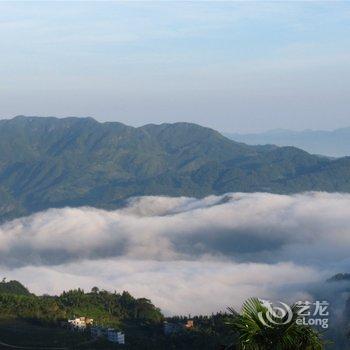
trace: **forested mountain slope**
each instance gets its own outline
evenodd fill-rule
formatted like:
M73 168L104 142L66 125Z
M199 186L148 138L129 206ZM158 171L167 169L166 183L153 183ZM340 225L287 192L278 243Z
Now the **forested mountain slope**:
M201 196L236 191L265 191L277 193L289 193L313 190L350 192L350 157L333 160L312 155L295 147L250 146L232 141L211 129L187 123L151 125L135 128L116 122L100 123L91 118L47 118L19 116L9 120L0 120L0 221L53 207L89 205L109 209L117 207L127 198L140 195Z

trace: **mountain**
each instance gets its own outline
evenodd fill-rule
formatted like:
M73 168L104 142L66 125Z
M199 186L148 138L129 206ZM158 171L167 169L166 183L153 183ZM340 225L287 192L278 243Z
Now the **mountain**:
M312 154L319 154L332 157L341 157L350 155L350 128L342 128L331 131L323 131L305 130L300 132L280 129L273 130L261 133L251 134L227 134L225 135L231 139L253 145L264 144L271 144L279 146L293 146L303 149Z
M91 292L85 292L80 288L63 292L59 295L48 295L36 296L35 294L21 295L14 293L0 293L0 349L92 349L111 350L115 349L136 350L166 350L170 349L189 350L211 350L227 348L236 338L232 333L231 326L226 324L236 316L220 313L209 316L195 316L191 318L192 326L188 328L185 326L189 318L185 316L176 316L165 318L159 309L147 298L136 298L126 291L121 293L111 292L94 287ZM112 328L125 334L125 344L120 346L107 340L105 336L95 338L91 336L91 331L89 326L83 331L71 331L68 326L67 320L78 317L93 318L93 325L102 328ZM167 325L170 334L165 334L165 325ZM20 282L12 281L20 286Z
M0 283L0 294L10 294L15 295L30 296L31 294L25 286L24 286L19 282L15 280L8 281L7 283L5 279L3 279Z
M219 194L231 191L289 193L313 190L350 192L350 158L330 159L313 155L294 147L250 146L230 140L214 130L189 123L150 125L136 128L115 122L100 123L91 118L48 118L19 116L9 120L0 120L0 217L2 221L53 207L90 205L96 207L111 209L118 207L130 196L147 195L193 196L200 197L210 194Z
M1 282L0 285L8 286L8 290L0 290L0 313L2 316L37 319L47 323L54 321L66 320L76 315L88 315L93 318L101 325L105 323L108 325L116 325L124 319L131 319L133 318L147 320L151 322L158 323L162 321L163 317L159 309L154 306L149 299L141 298L137 299L133 297L126 291L120 294L115 292L113 293L94 287L94 291L87 293L80 289L65 291L59 296L50 296L46 294L42 296L38 296L30 293L19 281L12 281L8 282Z
M346 281L350 281L350 273L339 273L335 275L328 279L327 282L335 282Z

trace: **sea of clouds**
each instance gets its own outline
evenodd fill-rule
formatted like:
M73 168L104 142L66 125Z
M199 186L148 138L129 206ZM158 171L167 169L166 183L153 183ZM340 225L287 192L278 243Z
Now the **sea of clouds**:
M230 193L220 196L210 196L203 199L159 197L143 197L131 199L126 207L113 211L107 211L88 207L52 209L0 225L0 273L3 277L20 280L35 293L59 293L64 289L81 287L88 290L95 286L114 291L127 290L137 297L148 297L167 314L187 314L208 313L224 310L229 306L239 308L243 300L252 296L275 300L291 301L311 299L314 291L324 288L326 279L335 273L350 271L350 194L322 193L317 192L293 195L278 195L263 193Z

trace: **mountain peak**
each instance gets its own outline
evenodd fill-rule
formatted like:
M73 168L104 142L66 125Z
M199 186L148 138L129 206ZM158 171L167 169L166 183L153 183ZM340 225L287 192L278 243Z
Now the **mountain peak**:
M1 281L0 282L0 294L6 294L25 295L30 295L30 293L27 288L20 283L20 282L13 280L7 282L5 278Z
M335 275L328 279L327 282L337 282L346 281L350 281L350 273L339 273Z
M213 129L190 123L181 122L177 123L151 124L136 128L115 122L100 123L91 118L81 118L27 117L19 116L13 119L0 122L0 221L55 207L90 205L96 207L112 209L120 206L123 201L131 196L148 195L189 196L201 197L211 194L221 194L227 192L243 192L268 191L276 193L287 193L313 190L334 191L350 191L348 170L350 159L330 160L311 155L295 147L251 146L230 140Z

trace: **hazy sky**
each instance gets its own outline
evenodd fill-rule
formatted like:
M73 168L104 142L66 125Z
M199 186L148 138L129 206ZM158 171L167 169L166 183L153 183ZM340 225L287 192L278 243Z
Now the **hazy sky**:
M11 2L0 2L0 114L1 118L19 115L92 116L100 121L114 120L133 125L179 121L190 121L228 132L242 132L281 128L301 129L305 128L330 129L349 125L350 65L350 2L187 2Z

